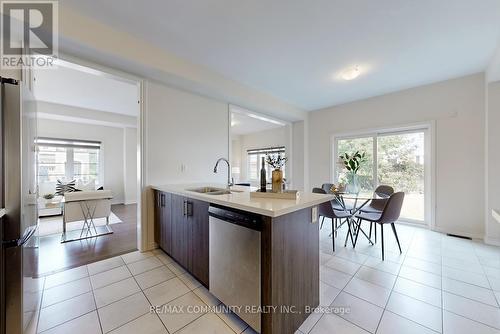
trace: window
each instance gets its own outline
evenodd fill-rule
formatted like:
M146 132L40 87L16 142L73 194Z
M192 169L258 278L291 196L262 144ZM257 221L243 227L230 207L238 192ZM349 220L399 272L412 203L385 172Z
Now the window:
M38 175L39 183L46 182L55 182L58 180L67 181L76 180L85 183L92 181L97 185L101 183L99 170L100 168L100 142L44 138L37 139L38 149Z
M384 132L355 137L336 138L334 167L335 173L335 182L346 182L346 172L338 156L345 153L351 154L357 151L366 153L367 160L358 173L358 179L363 193L371 193L379 184L385 184L394 187L395 191L405 191L405 198L401 213L401 219L414 222L424 222L426 205L425 195L426 191L426 175L425 146L427 129L417 129L413 130Z
M278 155L285 156L285 147L276 147L274 148L269 148L255 149L247 150L248 160L248 176L249 180L254 181L258 181L260 178L260 174L261 164L262 158L265 158L267 154L272 155ZM266 171L266 176L268 181L271 182L272 176L272 167L265 163ZM286 165L283 171L283 177L286 178Z

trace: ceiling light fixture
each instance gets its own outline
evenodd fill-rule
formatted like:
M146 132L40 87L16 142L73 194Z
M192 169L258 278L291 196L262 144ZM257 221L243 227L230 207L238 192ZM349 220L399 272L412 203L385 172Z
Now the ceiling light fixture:
M349 81L357 78L361 73L359 66L353 66L355 67L351 67L343 71L342 71L341 75L342 79Z

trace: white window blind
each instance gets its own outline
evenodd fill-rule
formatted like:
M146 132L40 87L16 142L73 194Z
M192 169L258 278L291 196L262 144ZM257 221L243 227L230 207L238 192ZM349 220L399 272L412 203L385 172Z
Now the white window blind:
M39 182L54 182L58 180L65 181L77 180L87 184L90 181L94 181L96 185L100 183L100 156L101 142L96 141L76 140L49 138L37 138L38 154L38 176Z

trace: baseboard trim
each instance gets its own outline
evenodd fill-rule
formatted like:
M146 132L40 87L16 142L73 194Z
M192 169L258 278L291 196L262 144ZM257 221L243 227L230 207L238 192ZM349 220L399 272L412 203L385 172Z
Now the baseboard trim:
M436 226L431 230L445 234L451 234L466 237L477 240L484 240L484 235L480 234L476 234L467 232L450 229L444 229Z

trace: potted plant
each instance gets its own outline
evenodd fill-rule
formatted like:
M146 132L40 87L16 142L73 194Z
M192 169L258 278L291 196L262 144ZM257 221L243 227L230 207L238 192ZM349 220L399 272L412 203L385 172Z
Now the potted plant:
M357 194L359 193L361 189L360 187L357 173L364 162L366 162L366 152L362 152L356 151L354 154L350 155L347 152L339 156L339 157L343 163L347 171L347 182L346 191L350 193Z
M287 161L288 157L282 157L281 154L266 154L266 163L273 168L272 175L272 192L278 193L282 192L283 176L283 171L282 169L285 165Z

